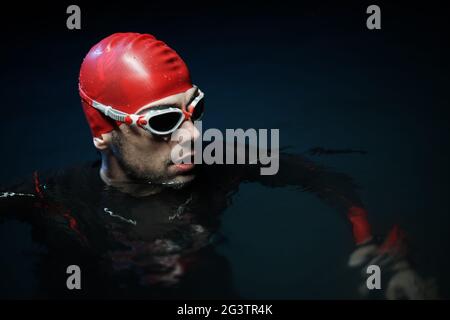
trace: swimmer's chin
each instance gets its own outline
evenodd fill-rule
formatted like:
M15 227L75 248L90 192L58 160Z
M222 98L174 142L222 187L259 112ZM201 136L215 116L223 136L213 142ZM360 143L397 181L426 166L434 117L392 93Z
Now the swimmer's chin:
M195 178L196 177L195 174L192 174L188 175L182 175L178 176L170 181L163 183L164 186L174 189L180 189L190 184Z

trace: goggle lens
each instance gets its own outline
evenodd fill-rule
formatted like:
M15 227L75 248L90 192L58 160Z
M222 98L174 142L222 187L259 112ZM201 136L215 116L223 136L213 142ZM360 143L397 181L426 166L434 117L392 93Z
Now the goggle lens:
M148 124L153 130L160 132L168 132L172 130L177 126L181 119L181 117L185 117L182 113L174 112L169 112L167 113L166 113L154 116L149 119Z

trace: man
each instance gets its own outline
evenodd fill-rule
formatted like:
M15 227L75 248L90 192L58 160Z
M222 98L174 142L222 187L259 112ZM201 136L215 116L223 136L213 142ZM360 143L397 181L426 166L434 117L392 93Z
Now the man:
M102 40L89 51L81 66L79 88L83 109L92 132L94 145L101 155L101 161L54 173L34 173L32 184L24 183L6 190L2 195L0 220L16 219L33 227L33 251L39 253L39 263L30 263L36 268L36 287L29 289L30 296L103 297L122 297L233 298L237 296L232 287L228 265L213 249L214 236L219 226L219 215L229 204L230 197L242 181L254 181L270 187L299 186L305 191L314 193L349 220L357 248L350 258L350 265L363 272L368 264L377 264L390 273L385 292L387 298L427 298L432 294L404 257L401 231L395 227L382 245L375 244L365 212L351 179L345 175L328 171L299 156L284 154L280 156L279 172L274 175L259 175L259 164L233 165L199 165L175 162L171 154L178 142L170 138L180 128L189 133L189 143L194 144L200 135L193 122L200 119L204 110L204 93L192 83L187 66L175 51L151 35L132 33L116 33ZM79 265L83 271L83 289L71 291L66 288L66 267L74 264ZM183 157L193 157L195 153L191 152Z

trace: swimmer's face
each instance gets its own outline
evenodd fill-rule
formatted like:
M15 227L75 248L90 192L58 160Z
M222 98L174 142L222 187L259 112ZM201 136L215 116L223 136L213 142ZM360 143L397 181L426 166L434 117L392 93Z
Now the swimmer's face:
M145 180L154 183L167 183L175 186L183 184L192 180L195 176L192 170L195 165L175 165L171 159L171 153L173 149L177 144L177 141L171 141L171 136L157 136L142 128L125 124L121 124L118 128L109 133L102 135L103 142L110 157L114 158L128 179L139 181ZM193 96L196 92L196 88L192 88L185 92L170 96L152 103L148 107L164 105L170 105L182 109L192 100ZM199 138L200 133L191 121L185 121L179 128L189 131L192 142ZM139 114L146 113L147 108L139 112Z

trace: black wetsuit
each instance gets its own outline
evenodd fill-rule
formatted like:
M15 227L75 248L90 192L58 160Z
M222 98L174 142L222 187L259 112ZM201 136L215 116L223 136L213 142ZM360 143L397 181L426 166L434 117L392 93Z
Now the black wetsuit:
M24 249L32 280L30 286L18 296L73 298L77 297L124 298L237 298L231 286L229 267L225 258L215 253L213 244L222 239L217 231L220 223L220 215L230 204L232 194L237 191L240 183L247 181L257 181L270 187L297 186L303 191L312 192L344 214L348 212L349 207L361 205L351 178L345 175L329 171L299 156L285 154L280 156L279 172L272 176L261 176L258 165L202 165L197 167L197 179L181 190L168 189L158 194L142 198L136 198L105 185L99 175L100 161L62 170L47 173L35 172L29 180L10 188L3 188L0 200L0 223L4 226L11 225L31 235L31 246ZM79 265L82 271L82 290L68 290L66 284L68 276L66 270L69 265ZM2 295L12 295L4 287Z

